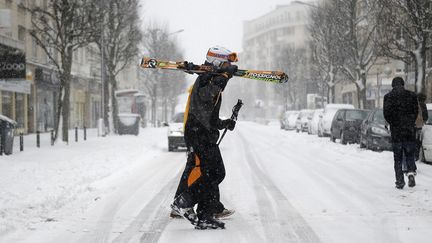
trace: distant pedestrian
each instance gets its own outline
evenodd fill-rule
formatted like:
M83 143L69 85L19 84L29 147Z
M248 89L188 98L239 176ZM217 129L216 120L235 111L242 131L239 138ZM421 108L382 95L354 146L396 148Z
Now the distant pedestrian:
M400 77L395 77L392 81L392 90L384 96L384 114L385 120L389 123L390 127L393 147L394 159L394 166L396 181L396 188L401 189L405 186L404 173L403 175L402 167L403 155L405 155L407 170L408 182L408 186L413 187L415 186L415 177L416 173L415 162L416 136L415 123L418 113L418 104L417 95L413 92L404 89L404 80Z
M415 155L416 161L419 159L420 149L422 144L421 135L422 128L428 119L428 113L427 108L425 103L426 99L426 95L422 93L421 93L417 95L418 97L418 115L416 121L416 151Z

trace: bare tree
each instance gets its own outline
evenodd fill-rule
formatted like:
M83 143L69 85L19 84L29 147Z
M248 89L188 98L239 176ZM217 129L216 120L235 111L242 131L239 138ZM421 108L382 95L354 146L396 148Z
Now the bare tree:
M160 98L166 108L169 102L171 101L171 104L178 94L182 92L185 82L185 75L182 73L175 73L163 70L156 70L144 70L140 72L143 78L142 87L151 100L151 118L154 125L156 124L156 113L158 101ZM153 23L147 28L143 44L145 51L144 51L148 56L163 60L172 60L177 61L182 60L183 55L174 41L170 40L170 33L167 32L167 27L162 27L158 24ZM164 119L167 119L167 114L164 114ZM167 113L167 108L163 109Z
M334 14L338 16L339 31L342 31L340 48L342 51L341 55L346 57L340 67L345 76L356 85L358 102L359 108L366 108L366 86L367 74L369 70L378 58L376 43L377 33L377 26L378 22L376 17L378 12L382 10L376 0L335 0L334 10Z
M97 22L97 19L93 19L95 15L93 14L95 7L92 0L78 0L74 1L60 0L49 0L47 6L34 5L34 3L24 7L30 12L31 16L32 28L29 32L38 45L42 47L48 57L59 72L60 80L60 87L58 99L57 116L55 123L55 140L57 140L60 120L60 113L62 120L62 140L68 142L69 119L70 111L70 87L71 75L73 52L93 41L95 34L93 29L91 23Z
M110 100L111 100L112 114L115 134L118 130L118 107L117 100L114 93L117 89L117 75L128 66L132 63L136 61L139 55L139 48L138 46L142 39L142 32L140 31L139 4L139 0L106 0L104 1L99 1L99 8L100 18L103 20L102 27L96 23L94 25L95 31L101 34L96 41L99 48L103 53L105 66L105 72L107 75L109 84L111 85ZM108 96L106 95L104 111L104 116L105 124L108 124ZM106 84L104 90L109 90Z
M305 86L305 79L306 73L305 66L307 62L306 51L305 49L296 49L293 47L288 46L278 52L278 66L274 68L289 71L289 79L288 83L274 86L277 94L282 95L284 101L284 105L292 104L290 108L296 109L300 107L300 94L302 93L300 89ZM286 110L289 107L285 107Z
M310 20L309 30L311 34L312 63L315 70L321 78L323 88L328 91L327 96L329 103L335 103L335 92L334 88L337 81L336 77L345 56L341 54L340 47L342 37L342 33L339 31L340 15L334 14L337 2L333 0L323 2L316 7L312 7L309 12L311 21Z
M421 93L425 92L426 53L427 49L432 47L432 1L428 0L378 0L384 10L378 16L380 23L380 35L379 44L384 55L404 62L408 64L414 64L415 76L416 92Z

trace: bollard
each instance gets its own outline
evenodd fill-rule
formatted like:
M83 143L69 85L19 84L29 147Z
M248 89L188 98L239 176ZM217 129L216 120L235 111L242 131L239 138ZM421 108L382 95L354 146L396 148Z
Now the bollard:
M20 134L20 151L22 152L24 149L24 139L22 131Z
M0 130L0 156L4 155L3 154L3 140L2 135Z
M78 142L78 127L75 127L75 142Z
M54 130L51 130L51 146L55 145L54 144Z
M37 131L36 134L37 138L36 139L36 144L39 149L40 147L40 131Z
M85 125L84 127L84 141L86 141L87 134Z

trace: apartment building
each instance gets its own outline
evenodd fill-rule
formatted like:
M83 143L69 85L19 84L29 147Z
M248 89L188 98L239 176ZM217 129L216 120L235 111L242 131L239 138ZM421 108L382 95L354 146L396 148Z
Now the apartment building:
M0 51L12 53L20 53L24 56L25 76L13 80L0 77L0 113L18 121L18 132L25 132L48 131L53 129L57 115L57 107L60 84L59 76L53 64L43 50L29 34L31 27L30 14L19 5L26 1L14 0L0 0ZM76 51L73 55L71 91L71 108L70 123L71 127L94 127L101 110L101 98L100 61L98 48L92 44ZM30 3L47 7L47 0L35 0ZM0 61L6 60L6 56L2 55Z
M254 109L248 112L256 117L267 118L272 118L277 117L280 112L287 107L294 109L306 108L306 94L316 92L315 81L311 78L310 69L310 50L308 28L308 14L309 6L299 3L293 3L286 5L279 5L272 11L260 17L244 22L243 27L243 51L240 56L240 65L248 69L273 70L281 69L290 75L290 70L280 61L284 59L282 55L284 49L297 50L304 52L303 58L297 62L302 62L303 74L295 80L289 80L297 83L291 86L295 89L297 98L296 102L290 101L292 103L285 104L286 100L280 92L277 92L281 87L261 82L242 82L243 87L237 89L247 91L251 95L247 95L249 104L253 104Z

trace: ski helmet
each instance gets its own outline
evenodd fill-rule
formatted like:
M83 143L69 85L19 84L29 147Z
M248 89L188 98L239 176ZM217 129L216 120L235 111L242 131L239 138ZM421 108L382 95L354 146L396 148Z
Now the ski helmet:
M217 46L210 48L209 49L206 56L206 61L216 66L220 66L222 63L227 62L238 62L237 53L231 51L223 47Z

